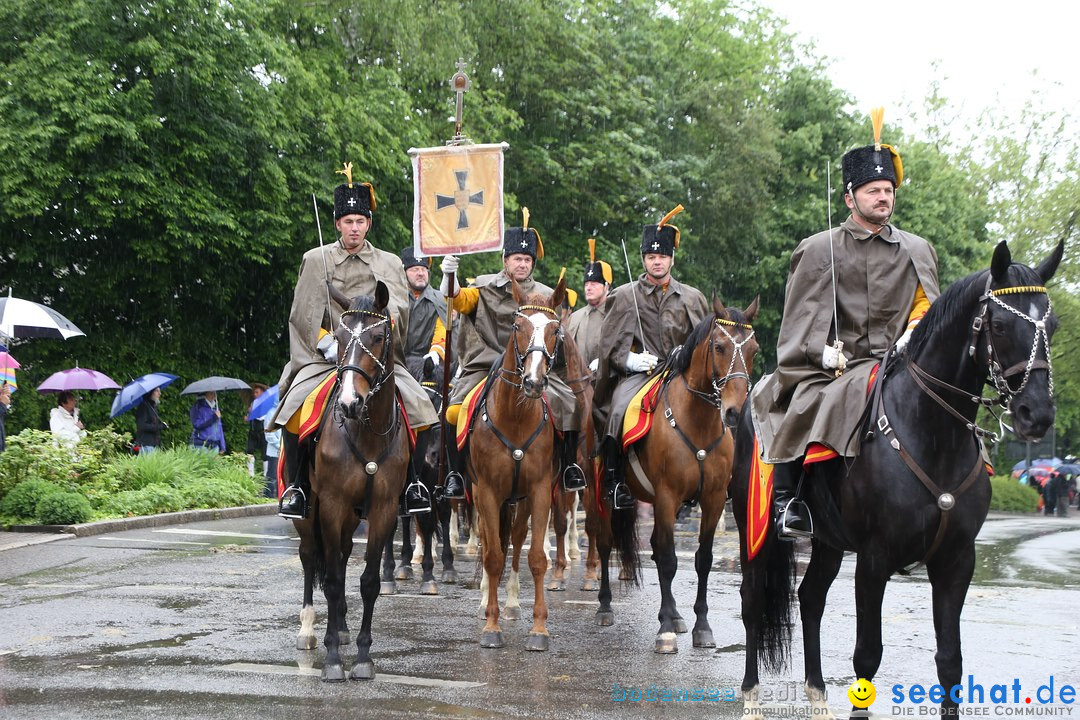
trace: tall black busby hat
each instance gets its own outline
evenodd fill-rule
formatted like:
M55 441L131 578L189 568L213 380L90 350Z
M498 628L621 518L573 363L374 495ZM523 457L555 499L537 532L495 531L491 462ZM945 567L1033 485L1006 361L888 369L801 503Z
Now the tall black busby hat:
M903 167L899 153L889 145L880 142L884 108L875 108L870 112L874 135L874 144L856 148L847 152L843 157L842 164L843 179L845 192L850 193L866 183L877 180L890 180L895 188L901 184L903 179Z
M648 224L643 227L643 235L641 245L641 254L644 255L652 253L673 256L675 250L679 245L681 233L678 227L668 224L669 220L685 209L680 203L657 224Z
M373 189L371 183L354 183L352 176L352 162L344 163L344 168L335 172L345 175L347 182L336 187L334 191L334 216L335 220L347 215L358 214L371 218L372 212L376 207L376 203Z
M407 246L401 250L400 255L402 260L403 268L406 269L417 266L422 266L430 269L432 264L432 257L420 258L415 257L413 246Z
M584 266L584 282L602 282L610 285L613 280L612 270L610 265L603 261L596 261L595 256L595 248L596 242L595 238L588 238L590 260Z
M514 254L526 254L532 257L534 261L542 260L544 256L544 251L541 237L537 230L529 227L529 211L527 207L522 207L523 226L506 228L504 235L504 257Z

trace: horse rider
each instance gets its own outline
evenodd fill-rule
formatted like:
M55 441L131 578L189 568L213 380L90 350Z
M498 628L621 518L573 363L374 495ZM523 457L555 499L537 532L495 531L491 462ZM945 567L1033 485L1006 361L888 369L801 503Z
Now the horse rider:
M403 337L408 337L410 294L405 272L397 255L376 248L368 239L376 203L372 184L353 182L351 162L338 171L347 181L334 189L334 210L335 226L340 235L335 243L307 250L302 259L289 318L290 360L285 366L279 381L280 405L273 422L284 427L281 448L290 483L281 496L278 515L289 518L305 518L310 487L305 463L300 462L298 437L301 409L305 399L337 366L337 342L333 335L342 311L329 302L327 281L347 296L374 295L377 281L382 281L390 291L389 308L394 330L395 362L393 368L396 386L410 426L416 431L439 421L427 393L405 367ZM406 486L405 510L415 513L431 503L425 488L414 479Z
M751 398L755 429L765 462L774 464L774 508L779 538L812 537L813 522L798 490L820 460L857 455L860 435L853 426L863 414L872 373L894 343L901 352L919 321L939 294L936 253L927 240L901 230L891 223L897 187L903 182L903 166L898 151L880 142L881 110L872 111L875 143L848 151L842 161L844 200L852 214L837 228L802 239L791 256L783 315L777 343L777 369L754 387Z
M436 364L441 363L445 356L447 309L446 301L430 284L431 258L416 258L413 247L407 246L401 250L401 259L409 289L409 326L404 349L406 365L417 380L422 379L423 364L429 359Z
M607 262L595 260L595 238L589 238L590 260L584 266L584 295L586 304L571 314L568 325L568 331L574 338L589 368L593 373L597 373L599 362L599 349L608 296L613 277L611 266Z
M621 438L623 420L629 402L640 389L667 364L660 361L683 343L695 326L711 312L704 296L699 290L675 280L672 274L674 254L680 243L680 230L668 221L683 209L680 204L658 223L644 225L640 249L644 271L633 284L618 288L610 297L601 335L599 351L599 374L594 402L594 416L601 433L601 448L605 469L605 487L611 493L614 507L620 509L634 507L634 498L623 479Z
M537 229L529 227L529 209L523 208L523 226L508 228L504 234L503 267L500 273L478 276L471 287L455 288L452 306L460 315L461 335L465 342L461 353L459 375L452 390L447 411L447 420L452 426L456 421L465 395L488 375L507 347L518 306L513 296L511 279L515 280L523 294L551 294L552 289L534 280L532 276L536 261L543 259L543 241ZM586 487L585 476L576 459L581 420L577 400L565 378L565 363L556 362L549 370L546 394L556 429L561 432L562 482L565 491L575 491ZM445 495L449 498L465 496L461 473L453 470L445 480ZM449 274L457 270L459 259L449 254L441 262L443 277L440 293L447 296Z

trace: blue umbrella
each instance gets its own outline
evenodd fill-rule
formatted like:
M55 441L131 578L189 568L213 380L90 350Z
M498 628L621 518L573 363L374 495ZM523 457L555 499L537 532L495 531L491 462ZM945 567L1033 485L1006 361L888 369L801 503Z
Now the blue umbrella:
M110 417L114 418L137 407L141 402L144 396L157 388L164 388L178 379L177 375L166 373L149 373L134 380L123 387L117 394L112 405Z
M275 385L267 389L257 398L253 401L248 416L249 421L261 420L274 408L278 401L278 387Z

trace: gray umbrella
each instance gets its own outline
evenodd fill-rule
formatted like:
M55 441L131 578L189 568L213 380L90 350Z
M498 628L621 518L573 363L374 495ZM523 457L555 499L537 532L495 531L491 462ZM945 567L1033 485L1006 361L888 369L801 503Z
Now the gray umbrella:
M181 392L180 395L195 394L203 394L207 392L213 392L233 390L250 390L250 385L240 379L220 376L212 376L194 382L185 387Z

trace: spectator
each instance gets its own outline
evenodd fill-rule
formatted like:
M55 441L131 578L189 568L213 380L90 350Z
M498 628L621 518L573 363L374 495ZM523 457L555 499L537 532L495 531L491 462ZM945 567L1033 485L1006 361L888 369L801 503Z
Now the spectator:
M136 430L135 440L138 446L140 455L154 452L161 446L161 431L168 426L160 417L157 408L161 395L161 388L155 388L145 396L135 412Z
M0 387L0 452L3 452L6 446L5 426L4 422L11 403L11 386L5 381Z
M272 419L276 416L277 404L272 408L265 416L262 422L264 427L266 463L265 473L266 483L265 497L278 499L278 464L280 452L281 436L280 427L274 424Z
M266 391L267 385L256 382L251 384L252 390L252 399L248 409L249 413L245 419L248 423L249 427L245 450L246 454L254 457L255 467L259 468L260 472L264 471L263 462L267 452L267 441L268 437L265 430L263 421L251 418L250 413L251 405Z
M57 442L67 447L72 448L87 434L83 424L79 418L78 400L72 391L62 391L57 398L57 406L52 409L50 415L50 430Z
M211 391L206 393L195 402L190 411L189 415L193 428L191 439L191 445L195 447L224 454L226 447L221 420L221 413L217 403L216 392Z

